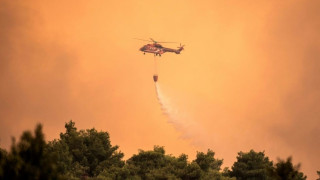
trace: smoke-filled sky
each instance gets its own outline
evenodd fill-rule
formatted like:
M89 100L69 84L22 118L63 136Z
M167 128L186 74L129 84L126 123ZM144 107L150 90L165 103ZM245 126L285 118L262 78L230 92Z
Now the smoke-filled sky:
M236 159L237 152L250 150L263 151L274 161L279 157L283 159L292 155L294 163L302 163L302 171L311 179L316 179L316 170L320 170L320 123L320 0L256 1L241 1L233 0L210 1L172 0L154 1L141 0L117 1L87 1L83 0L55 1L34 0L30 1L22 1L0 0L0 146L7 148L11 145L11 136L19 137L23 130L33 129L38 122L43 124L47 141L59 137L59 133L64 131L64 123L72 119L79 129L94 128L109 132L113 146L117 143L128 158L139 149L152 149L153 145L164 145L167 153L176 155L187 153L190 159L194 159L196 151L205 151L209 148L216 152L216 158L224 158L224 165L230 167ZM159 41L176 41L186 45L181 54L164 54L158 61L159 86L167 104L180 123L174 124L164 115L158 102L152 78L154 71L154 60L151 54L144 55L137 50L146 43L132 38L147 39L151 37ZM176 48L179 44L165 44L169 47Z

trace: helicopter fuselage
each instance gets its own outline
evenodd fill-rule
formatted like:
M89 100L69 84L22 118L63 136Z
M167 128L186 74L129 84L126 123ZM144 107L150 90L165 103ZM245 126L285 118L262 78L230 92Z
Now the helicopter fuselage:
M180 53L183 49L183 47L181 47L178 49L176 49L166 48L161 45L157 43L153 43L155 44L149 44L145 45L139 49L141 51L145 53L143 54L148 53L153 53L156 57L157 55L161 56L164 53L168 52L172 52L177 54L181 54Z

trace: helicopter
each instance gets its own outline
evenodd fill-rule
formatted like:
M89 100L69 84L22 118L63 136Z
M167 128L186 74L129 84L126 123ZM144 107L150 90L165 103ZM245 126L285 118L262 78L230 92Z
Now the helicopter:
M164 47L160 44L158 43L176 43L174 42L160 42L153 40L155 39L150 38L150 40L140 39L137 40L139 40L151 42L154 42L151 44L147 44L140 48L139 50L143 52L143 54L148 53L153 53L155 57L156 56L161 56L163 53L170 52L178 54L180 54L181 51L184 50L184 45L181 45L181 42L179 47L176 47L179 49L175 49ZM138 38L134 38L136 39Z

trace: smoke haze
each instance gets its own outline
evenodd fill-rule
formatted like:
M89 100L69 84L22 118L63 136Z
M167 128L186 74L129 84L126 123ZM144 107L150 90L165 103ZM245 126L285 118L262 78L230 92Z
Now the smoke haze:
M205 151L209 148L216 152L217 158L224 158L224 165L230 167L236 159L237 152L250 150L263 151L273 160L293 155L293 162L302 164L301 170L307 174L309 179L315 179L320 160L320 126L320 48L320 1L316 0L303 1L299 0L270 1L264 0L252 3L248 1L204 1L200 2L180 0L174 2L167 0L155 4L148 1L105 2L99 1L46 1L38 0L22 1L0 0L0 146L7 148L11 145L10 136L19 136L25 129L33 129L37 122L43 123L47 141L58 137L60 132L64 131L64 123L72 118L79 129L94 127L109 132L113 144L118 144L127 157L141 149L150 149L155 145L164 145L167 152L177 155L185 152L193 159L196 151ZM180 55L172 54L164 54L158 61L158 72L161 82L162 102L174 116L177 124L168 123L167 117L163 115L155 95L152 77L154 70L154 63L152 55L144 55L137 50L146 43L131 39L140 38L146 39L150 37L160 41L177 41L187 45ZM176 48L176 45L166 44L169 48Z

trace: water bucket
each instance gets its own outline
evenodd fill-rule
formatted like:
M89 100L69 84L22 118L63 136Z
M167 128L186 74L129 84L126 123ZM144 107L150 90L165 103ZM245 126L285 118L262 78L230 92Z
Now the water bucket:
M154 76L153 74L153 78L154 82L157 82L158 80L158 75L156 73Z

